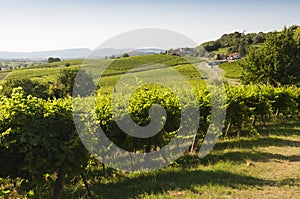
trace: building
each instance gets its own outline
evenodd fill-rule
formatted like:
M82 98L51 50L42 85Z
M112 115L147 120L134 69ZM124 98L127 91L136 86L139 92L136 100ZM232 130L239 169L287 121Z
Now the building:
M229 60L233 60L240 59L241 58L241 54L237 52L232 54L227 55L227 59Z

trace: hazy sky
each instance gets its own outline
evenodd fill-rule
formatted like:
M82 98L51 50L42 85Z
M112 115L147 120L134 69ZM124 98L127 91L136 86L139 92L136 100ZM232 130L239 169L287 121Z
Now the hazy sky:
M31 51L48 50L72 48L89 48L94 49L103 42L115 35L131 30L143 28L162 28L178 32L185 35L200 44L205 41L217 39L223 34L238 31L255 32L264 31L281 30L285 24L288 26L295 24L300 25L300 1L296 0L287 0L283 1L269 0L235 1L226 0L205 1L197 0L132 0L119 1L109 0L105 1L99 0L54 0L50 1L36 0L0 0L0 51Z

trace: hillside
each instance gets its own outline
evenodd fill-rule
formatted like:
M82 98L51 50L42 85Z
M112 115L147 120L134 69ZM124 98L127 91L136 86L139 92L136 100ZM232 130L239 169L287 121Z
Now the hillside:
M278 38L278 41L282 41L284 37L282 34L287 30L291 32L295 41L299 40L300 32L300 26L290 26L292 27L285 28L281 31L276 31L265 33L262 32L258 33L251 33L247 34L238 32L231 33L222 35L218 40L206 42L197 47L197 49L204 49L208 51L210 58L214 60L219 63L219 67L223 70L226 83L233 84L233 85L240 84L240 79L244 77L243 74L243 67L246 63L246 57L251 51L256 50L260 50L256 52L261 52L260 49L264 49L268 46L265 45L269 40L275 36ZM286 50L285 53L289 53ZM259 63L255 64L259 66ZM233 56L237 55L237 57Z
M97 66L92 66L90 70L95 72L91 72L91 77L93 77L101 67L105 67L107 64L111 64L104 73L100 83L103 90L107 91L113 89L113 85L115 84L117 79L128 70L136 65L140 66L132 71L132 73L137 73L142 74L146 76L151 76L151 73L158 69L161 69L163 65L169 66L177 70L183 74L192 84L196 86L202 78L205 78L206 72L204 71L200 74L190 63L190 62L178 56L164 55L144 55L142 56L134 56L126 58L112 59L97 59ZM87 66L92 65L92 61L80 59L75 60L66 60L49 64L50 63L43 63L38 66L34 67L30 67L12 70L9 76L3 81L11 81L15 79L25 79L38 80L44 82L50 86L57 83L59 76L66 70L78 70L81 65ZM193 61L189 60L195 64L199 62L204 62L200 59L193 58ZM0 76L3 80L8 72L1 72ZM147 65L147 63L151 63L154 59L155 60L154 64Z
M218 39L213 41L210 41L203 43L196 48L199 49L203 48L207 51L212 55L223 54L225 55L230 54L237 52L238 52L242 55L240 56L244 56L248 53L247 52L250 47L254 47L259 48L263 46L265 41L268 36L275 32L275 33L279 33L282 31L275 31L264 33L265 32L253 33L237 32L237 31L232 33L224 34ZM287 28L290 29L296 32L296 35L300 35L300 27L296 25L294 25Z

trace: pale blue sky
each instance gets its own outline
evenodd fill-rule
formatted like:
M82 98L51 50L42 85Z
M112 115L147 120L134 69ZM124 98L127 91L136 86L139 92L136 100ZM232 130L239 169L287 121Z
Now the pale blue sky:
M89 48L94 49L102 43L113 36L123 32L141 28L162 28L178 32L187 36L192 39L197 43L216 39L223 34L238 31L254 32L278 30L282 29L284 25L289 26L295 24L300 25L300 2L296 0L274 1L267 0L237 1L224 1L218 0L214 1L176 0L156 0L112 1L90 0L55 0L51 1L31 0L0 0L0 51L31 51L48 50L72 48Z

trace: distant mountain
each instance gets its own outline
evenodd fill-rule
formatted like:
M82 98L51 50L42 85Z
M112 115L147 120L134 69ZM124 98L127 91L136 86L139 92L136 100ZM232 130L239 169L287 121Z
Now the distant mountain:
M97 49L93 51L89 49L85 48L79 48L77 49L72 49L56 50L50 51L28 52L10 52L0 51L0 59L47 59L50 57L58 57L62 59L68 59L85 58L89 56L91 58L102 58L106 56L120 56L125 53L127 53L131 56L141 55L146 54L157 54L161 52L164 52L166 50L153 48L137 49L121 49L105 48Z
M29 52L6 52L0 51L0 59L47 59L50 57L58 57L62 59L69 59L80 58L84 58L90 54L92 50L84 48L79 48L81 49L71 49L59 50L49 51Z
M147 48L143 49L134 49L128 52L127 53L131 56L135 56L149 54L159 54L166 51L165 49L148 48Z
M92 52L89 57L92 58L102 58L106 56L108 57L113 55L116 56L120 56L132 50L133 49L122 49L106 48L99 48L101 49L97 49Z
M89 58L100 58L109 57L113 55L116 57L120 57L121 56L125 53L127 53L131 56L135 56L149 54L158 54L166 51L165 49L151 48L147 48L135 49L131 48L125 49L104 48L100 48L93 51L92 50L90 55L89 53Z

